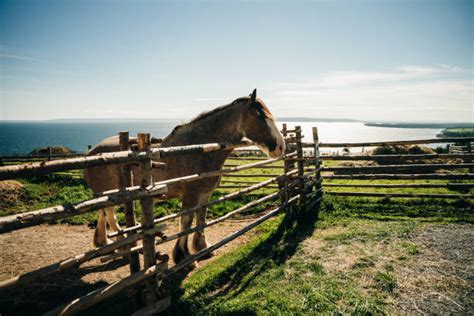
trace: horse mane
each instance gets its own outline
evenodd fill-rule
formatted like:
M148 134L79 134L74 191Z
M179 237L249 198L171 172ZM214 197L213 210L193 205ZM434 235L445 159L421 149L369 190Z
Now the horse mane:
M182 124L184 125L196 122L206 118L214 115L228 109L228 108L237 104L245 100L249 100L249 97L242 97L233 101L232 103L220 106L215 108L211 110L202 112L192 119L186 123Z
M200 121L216 114L228 109L228 108L240 103L244 101L248 101L250 97L246 95L245 97L241 97L228 104L217 107L211 110L202 112L195 117L184 123L176 126L175 127L172 132L172 134L180 128L187 125ZM257 109L262 116L273 120L273 117L268 108L263 104L257 100L256 102L258 105Z
M204 119L210 116L212 116L225 110L232 106L250 98L248 97L241 97L228 104L217 107L211 110L202 112L195 117L179 125L175 126L172 132L172 134L180 128L186 125L188 125Z

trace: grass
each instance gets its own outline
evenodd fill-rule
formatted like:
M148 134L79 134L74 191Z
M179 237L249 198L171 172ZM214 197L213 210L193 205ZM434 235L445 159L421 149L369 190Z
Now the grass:
M388 224L384 222L373 223L372 221L361 219L335 225L321 220L316 221L314 212L295 222L282 216L263 225L259 230L258 236L250 243L236 251L224 255L191 276L173 293L178 304L174 305L172 313L195 314L239 314L243 313L260 314L379 314L390 311L390 300L396 287L395 277L388 270L387 262L398 261L398 256L413 256L402 244L418 225L401 221ZM381 242L384 246L375 247Z
M52 174L47 176L29 179L22 179L18 180L24 185L24 192L22 197L12 208L0 210L0 216L4 216L17 213L34 210L56 205L68 203L72 203L91 198L93 193L87 188L83 178L79 178L66 174Z
M374 277L374 279L376 282L378 287L383 291L389 292L393 292L394 290L397 286L396 277L395 279L394 275L389 272L377 272ZM389 268L392 269L394 268Z
M342 199L325 197L318 216L315 211L296 220L281 216L264 224L258 228L259 233L252 241L240 249L224 255L190 276L173 293L175 302L172 312L191 315L220 314L338 314L368 315L397 313L394 303L399 297L397 274L413 265L414 259L422 255L422 250L411 240L414 234L430 222L441 224L453 222L472 222L472 215L453 211L460 209L455 202L439 204L432 200L415 204L415 208L419 210L427 207L431 210L415 216L408 216L401 211L410 204L406 201L387 201L380 203L370 200L366 209L360 199ZM399 210L395 213L384 214L392 207Z
M281 215L257 227L257 234L241 247L219 257L184 280L177 280L171 291L174 302L171 313L190 315L225 314L343 314L366 315L397 313L396 304L404 281L399 274L411 267L424 251L412 238L417 232L427 225L441 225L451 223L474 223L474 218L469 201L458 199L421 199L337 197L325 196L320 207L298 217ZM26 198L17 208L0 211L1 216L22 211L82 200L92 196L79 172L68 172L21 182L25 185ZM215 205L209 209L209 218L218 217L257 198L274 191L274 189L262 189L242 198ZM368 192L432 193L454 193L446 188L398 188L394 189L362 188ZM156 217L176 212L181 208L178 199L155 203ZM63 221L74 224L85 224L95 220L95 214L91 213L73 217ZM402 181L391 181L377 180L370 183L446 183L438 180ZM267 174L278 173L282 170L264 169L243 170L239 174ZM327 183L365 183L359 180L338 180ZM222 196L232 190L217 190L213 195L213 199ZM274 201L251 211L259 212L278 202ZM268 177L256 177L251 180L265 181ZM251 161L231 161L235 164L243 164ZM346 187L341 189L346 191L362 189ZM249 180L249 178L231 178L235 180ZM119 220L123 221L123 214L119 213ZM135 209L139 216L139 203ZM330 190L340 190L331 186Z
M474 128L448 128L443 130L442 130L440 134L441 137L473 137L474 135Z

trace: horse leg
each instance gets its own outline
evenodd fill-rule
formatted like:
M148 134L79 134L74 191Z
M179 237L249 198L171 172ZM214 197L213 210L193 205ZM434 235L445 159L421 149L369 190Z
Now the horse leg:
M106 219L106 214L104 209L100 209L98 212L98 217L97 224L94 235L94 246L97 247L103 246L111 243L112 241L111 240L107 238Z
M208 247L209 247L204 230L205 229L200 229L194 233L193 237L193 241L192 243L194 251L197 252ZM204 225L206 223L207 207L203 207L198 209L196 215L196 226ZM204 195L200 199L199 204L203 204L207 202L211 196L212 192ZM213 253L209 253L208 257L213 256Z
M178 238L178 239L173 250L173 259L175 263L179 263L181 261L190 256L188 245L188 236L186 235ZM195 197L191 195L187 194L183 197L182 204L182 210L188 209L194 207L198 204L199 200ZM191 226L193 221L194 215L194 211L190 214L186 214L182 215L181 220L181 231L188 230ZM196 264L193 264L192 267L196 267Z
M114 231L119 231L122 229L118 223L116 213L114 207L108 207L106 208L105 209L107 222L109 226L110 229ZM120 235L116 237L116 241L117 240L123 239L123 237L124 236Z

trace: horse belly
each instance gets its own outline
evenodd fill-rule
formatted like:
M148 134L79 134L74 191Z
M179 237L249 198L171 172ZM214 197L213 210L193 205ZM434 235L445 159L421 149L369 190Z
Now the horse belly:
M115 165L107 165L109 166L93 167L84 169L84 178L90 189L96 194L106 191L111 190L118 189L120 185L120 168Z

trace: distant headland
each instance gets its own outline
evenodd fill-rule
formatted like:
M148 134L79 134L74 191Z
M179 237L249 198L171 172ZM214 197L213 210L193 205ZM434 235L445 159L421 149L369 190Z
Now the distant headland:
M379 127L396 128L440 128L444 129L451 128L474 128L474 123L448 123L390 123L386 122L380 123L368 122L364 124L367 126Z

